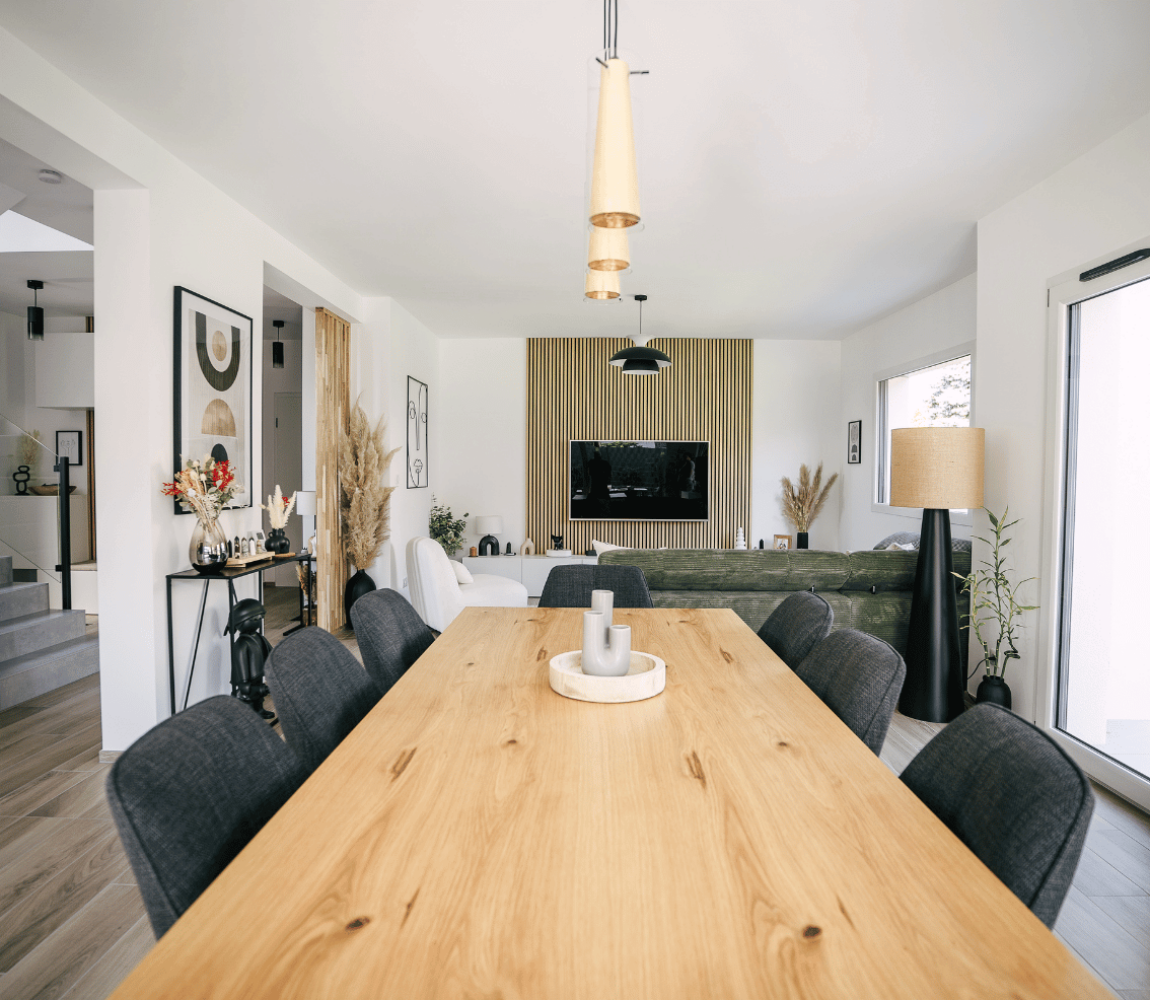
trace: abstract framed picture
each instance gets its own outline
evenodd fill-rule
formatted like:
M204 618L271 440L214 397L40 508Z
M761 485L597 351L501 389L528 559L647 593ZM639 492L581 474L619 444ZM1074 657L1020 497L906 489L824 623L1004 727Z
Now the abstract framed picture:
M428 385L408 375L407 383L406 456L408 489L423 488L428 487Z
M253 500L252 461L252 381L253 319L178 285L174 292L174 385L173 472L181 468L186 459L210 456L217 461L228 461L242 492L227 506L231 508L251 507ZM186 513L175 503L176 513Z
M856 420L848 422L848 453L847 464L861 464L861 420Z
M67 457L71 467L83 466L82 431L76 430L74 431L56 431L56 456Z

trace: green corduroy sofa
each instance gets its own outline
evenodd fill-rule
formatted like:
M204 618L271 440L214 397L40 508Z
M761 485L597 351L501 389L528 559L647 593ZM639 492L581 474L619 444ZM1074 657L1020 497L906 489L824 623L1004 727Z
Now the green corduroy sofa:
M884 639L904 654L918 551L864 550L848 553L814 550L739 550L681 549L649 550L619 549L600 554L600 564L633 565L643 569L655 607L732 608L756 633L775 608L792 592L812 589L827 600L834 612L834 629L851 627ZM952 554L954 571L964 575L970 572L971 552L955 550ZM967 595L958 594L960 623L969 608ZM969 636L964 628L961 632L964 662Z

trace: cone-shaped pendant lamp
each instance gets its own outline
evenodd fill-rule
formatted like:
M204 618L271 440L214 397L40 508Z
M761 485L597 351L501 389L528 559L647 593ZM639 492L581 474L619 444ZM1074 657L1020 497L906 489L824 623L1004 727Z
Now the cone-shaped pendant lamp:
M630 71L627 62L611 57L600 71L600 86L590 203L590 220L594 226L608 229L627 228L640 222L640 210L630 89Z
M612 272L624 270L630 266L630 257L627 233L626 229L606 229L594 225L591 229L588 265L592 270Z
M585 296L590 299L604 300L609 299L618 299L620 295L620 277L617 271L607 271L591 270L586 273L585 288Z

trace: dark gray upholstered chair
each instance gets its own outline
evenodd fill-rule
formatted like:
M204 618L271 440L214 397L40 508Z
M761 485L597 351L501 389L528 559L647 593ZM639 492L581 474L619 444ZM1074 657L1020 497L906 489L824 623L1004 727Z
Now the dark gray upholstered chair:
M111 767L106 785L111 812L143 898L156 938L161 937L286 801L304 780L304 768L278 735L245 704L225 695L201 702L157 725L128 748Z
M434 636L409 601L393 589L383 588L367 594L357 600L351 610L351 618L366 670L382 693L386 693L434 641Z
M906 666L900 654L885 641L855 629L842 629L823 638L795 669L796 673L820 698L876 755L880 754L906 675Z
M619 608L652 608L653 604L644 573L639 567L622 565L561 565L552 568L545 583L539 602L539 607L590 608L592 590L610 590L614 592L613 606Z
M300 759L309 774L316 769L379 700L382 695L375 683L347 648L328 632L316 627L308 627L286 638L274 648L266 663L266 680L288 744Z
M833 610L825 599L813 592L801 591L788 596L772 613L757 634L792 670L808 655L815 645L830 633L834 617Z
M979 704L948 725L923 748L901 775L903 782L1049 927L1053 927L1072 880L1082 851L1094 803L1090 784L1077 765L1043 732L1010 711L993 704Z

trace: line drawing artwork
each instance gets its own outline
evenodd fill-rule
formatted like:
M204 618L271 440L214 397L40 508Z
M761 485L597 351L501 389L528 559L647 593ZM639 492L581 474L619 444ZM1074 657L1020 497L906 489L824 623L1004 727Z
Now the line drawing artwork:
M407 427L406 432L407 454L407 489L425 488L428 486L429 459L428 436L428 385L408 375L407 384Z

